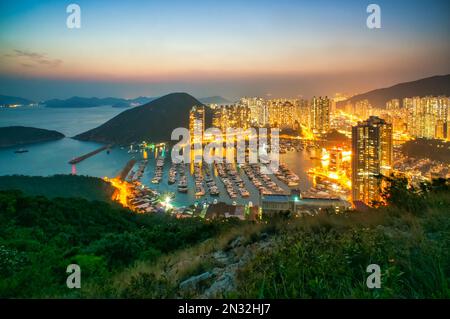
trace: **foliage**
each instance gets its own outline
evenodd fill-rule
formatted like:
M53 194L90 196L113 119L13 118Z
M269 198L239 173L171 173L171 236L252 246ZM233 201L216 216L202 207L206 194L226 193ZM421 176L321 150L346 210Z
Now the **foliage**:
M128 210L97 201L90 202L79 198L61 198L49 199L41 196L33 197L26 196L18 191L0 191L0 297L41 297L64 296L78 297L83 295L83 288L78 292L71 292L65 285L67 265L77 262L82 268L82 287L105 281L115 273L141 259L150 261L158 259L162 254L181 249L202 241L215 235L224 227L219 223L202 221L195 219L177 219L164 215L137 215Z
M212 256L218 250L225 251L238 236L243 243L257 243L262 238L267 238L272 244L269 250L254 250L255 256L239 269L234 291L230 291L229 296L247 298L450 298L450 190L448 180L438 180L413 187L407 185L406 180L390 178L385 180L386 186L384 196L388 205L364 212L348 212L337 215L328 213L300 218L285 216L255 223L226 220L206 221L193 218L178 219L165 215L140 215L104 202L91 202L78 198L61 198L29 197L18 191L0 191L0 297L12 298L37 297L166 298L180 297L179 283L189 277L220 267ZM71 290L66 287L66 267L73 262L82 267L82 289ZM381 268L381 289L368 289L366 266L377 263ZM188 291L194 296L200 296L202 291Z
M431 298L450 298L450 216L449 212L450 200L448 184L439 181L416 190L406 190L405 180L391 180L387 192L390 206L371 210L365 213L350 212L343 215L322 218L312 217L303 218L282 230L278 248L260 255L240 271L236 296L247 298ZM382 285L380 289L368 289L366 285L367 272L366 267L371 264L378 264L381 268Z

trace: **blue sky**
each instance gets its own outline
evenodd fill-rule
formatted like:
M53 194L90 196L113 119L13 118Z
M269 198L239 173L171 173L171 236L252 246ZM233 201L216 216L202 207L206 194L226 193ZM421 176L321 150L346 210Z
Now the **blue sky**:
M72 2L50 1L13 1L0 3L0 94L17 95L35 99L62 98L74 95L89 96L111 96L160 95L174 91L186 91L197 96L221 95L232 98L243 95L306 96L339 92L357 92L433 75L450 73L450 39L449 1L349 1L223 1L73 1L81 6L81 29L67 29L66 24L66 6ZM381 6L382 29L371 30L366 27L366 6L373 2Z

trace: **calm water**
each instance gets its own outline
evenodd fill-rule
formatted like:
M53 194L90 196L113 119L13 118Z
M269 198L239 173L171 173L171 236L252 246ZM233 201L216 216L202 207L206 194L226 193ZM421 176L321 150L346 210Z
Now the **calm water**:
M17 125L34 127L59 131L69 137L71 137L90 129L98 126L125 110L122 108L114 108L110 106L101 106L103 107L83 108L48 108L44 107L22 108L0 108L0 127Z
M82 155L98 148L101 144L90 142L83 142L67 138L56 141L27 145L28 153L14 154L15 148L0 148L0 175L8 175L15 174L47 176L57 174L71 174L73 167L67 162L72 158ZM57 130L71 137L99 125L123 111L123 109L108 107L97 107L88 109L58 109L38 108L0 109L0 126L21 125ZM126 149L114 147L109 154L102 152L77 164L76 169L77 174L99 177L113 177L117 175L131 158L141 159L141 154L128 154ZM212 201L214 197L205 196L199 199L194 196L193 178L189 176L189 182L191 186L187 194L177 193L177 184L167 185L168 172L170 168L170 159L166 159L163 178L160 184L155 185L150 182L154 174L155 161L154 156L149 156L149 162L141 181L150 187L163 192L173 192L177 195L174 201L177 205L189 205L195 202ZM291 152L281 155L281 160L287 164L301 179L300 188L304 190L311 186L311 178L305 173L311 166L310 153L305 152ZM258 203L258 192L248 180L243 172L240 172L251 194L249 198L235 200L241 205L249 202ZM220 179L216 178L216 182L222 194L216 199L229 203L233 202L226 193ZM284 184L278 183L282 188L287 189Z

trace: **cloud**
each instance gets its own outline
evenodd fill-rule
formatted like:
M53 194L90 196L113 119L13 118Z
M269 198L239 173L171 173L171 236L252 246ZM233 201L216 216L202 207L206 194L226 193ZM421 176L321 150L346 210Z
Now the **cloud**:
M27 62L21 63L22 66L27 68L41 65L49 67L57 67L61 65L63 61L59 59L53 59L48 57L47 54L15 49L12 54L4 54L5 57L26 59Z
M28 68L33 68L34 66L34 65L27 63L21 63L22 66Z

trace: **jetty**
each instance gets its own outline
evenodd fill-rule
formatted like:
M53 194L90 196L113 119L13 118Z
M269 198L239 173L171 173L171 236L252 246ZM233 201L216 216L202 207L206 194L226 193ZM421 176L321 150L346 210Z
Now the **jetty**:
M82 161L99 153L107 149L109 149L113 146L111 143L110 145L106 145L99 148L93 151L78 157L73 159L69 161L69 164L76 164Z
M121 180L125 180L127 176L131 170L134 166L136 162L136 160L135 159L130 159L122 170L121 173L116 177L119 178Z

